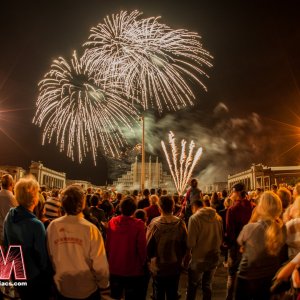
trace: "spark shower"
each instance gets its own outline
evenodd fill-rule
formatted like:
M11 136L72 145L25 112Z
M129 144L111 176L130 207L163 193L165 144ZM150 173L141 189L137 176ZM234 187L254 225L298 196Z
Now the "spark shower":
M169 137L169 143L171 150L169 153L163 140L161 144L165 154L169 167L172 176L177 190L179 195L183 195L189 180L196 165L200 159L202 154L202 147L198 148L194 155L195 142L191 141L189 146L188 155L186 149L186 141L183 139L181 142L181 149L180 156L178 156L178 148L175 142L175 137L174 133L170 130Z
M91 152L95 163L99 148L104 155L120 159L121 149L126 143L123 130L130 130L137 124L138 116L148 109L153 109L161 113L165 110L176 111L186 106L194 104L195 98L191 84L199 86L206 90L201 77L208 77L204 69L211 66L212 56L203 48L198 34L184 29L174 29L160 22L160 17L141 18L142 13L137 11L130 12L122 11L105 18L103 22L92 28L90 36L83 46L82 55L78 57L75 51L70 61L61 57L53 61L50 69L39 83L39 94L36 104L37 109L33 121L37 125L43 129L43 136L42 143L50 143L54 140L61 151L66 151L67 156L80 162Z

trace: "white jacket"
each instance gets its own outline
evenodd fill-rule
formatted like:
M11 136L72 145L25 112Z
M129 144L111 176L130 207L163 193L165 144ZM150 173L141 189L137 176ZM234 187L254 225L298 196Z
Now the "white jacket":
M74 216L72 215L67 215L54 220L49 225L47 231L47 241L49 254L55 273L54 280L59 291L65 297L78 299L88 297L99 288L104 288L108 287L109 281L109 269L103 240L101 235L96 226L84 219L82 214Z

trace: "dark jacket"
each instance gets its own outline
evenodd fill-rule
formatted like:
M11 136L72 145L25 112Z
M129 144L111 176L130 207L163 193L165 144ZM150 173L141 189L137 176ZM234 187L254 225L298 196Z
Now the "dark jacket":
M4 246L9 248L9 245L21 245L22 249L25 267L28 280L32 279L46 271L48 258L46 247L46 234L44 225L33 213L20 206L15 208L11 208L4 222Z
M150 201L148 197L147 197L145 198L144 198L138 202L137 207L139 209L143 209L150 206Z
M231 247L236 247L237 245L237 239L243 227L249 222L254 206L249 200L245 199L241 199L241 200L236 201L234 205L229 208L228 208L227 212L226 221L226 230L228 246Z
M184 221L174 216L159 216L161 217L154 218L148 227L147 234L147 249L148 257L151 261L151 271L154 275L163 276L175 275L180 273L182 261L187 249L186 245L187 239L187 230Z

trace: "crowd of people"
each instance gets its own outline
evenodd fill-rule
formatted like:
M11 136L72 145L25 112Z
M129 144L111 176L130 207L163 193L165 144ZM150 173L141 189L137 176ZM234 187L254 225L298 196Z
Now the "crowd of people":
M283 282L294 282L289 288L294 288L295 297L300 280L298 272L300 245L300 183L293 188L272 186L272 191L263 191L247 192L243 183L235 184L229 194L225 191L203 196L196 179L192 179L190 186L185 195L169 195L166 190L145 189L141 194L137 191L122 193L89 189L85 192L79 185L72 185L60 191L56 190L48 191L31 176L22 178L15 184L8 173L1 178L0 212L1 248L7 251L10 245L21 245L26 269L27 285L14 287L20 299L56 299L60 300L77 299L111 299L144 300L152 282L151 298L157 300L175 300L182 298L194 300L200 288L204 300L212 299L212 285L217 267L222 262L228 271L226 300L265 299L284 296L285 291L277 287ZM181 273L187 272L186 295L180 295L178 290ZM17 281L12 277L12 282Z

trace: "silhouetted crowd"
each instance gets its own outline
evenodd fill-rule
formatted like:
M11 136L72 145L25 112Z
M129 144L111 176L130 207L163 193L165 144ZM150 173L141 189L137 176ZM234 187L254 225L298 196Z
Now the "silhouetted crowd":
M26 286L18 285L11 287L1 280L1 297L12 289L16 299L32 300L55 299L61 300L76 299L111 299L144 300L150 292L152 299L159 300L196 299L199 289L204 300L212 299L212 285L217 267L222 263L228 271L226 300L237 300L298 299L300 255L300 183L294 187L273 185L271 191L246 191L243 183L238 183L233 186L229 196L226 191L205 195L200 190L196 179L192 179L185 195L169 195L166 190L145 189L142 194L137 191L120 193L113 190L83 190L81 186L72 185L62 190L47 190L39 185L33 176L22 177L16 184L8 174L1 177L0 209L1 251L0 276L9 266L10 246L21 245L26 272ZM187 275L185 296L178 293L180 277L184 271ZM17 275L18 267L11 263L11 285L20 281Z

